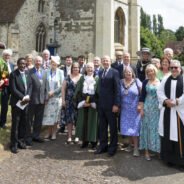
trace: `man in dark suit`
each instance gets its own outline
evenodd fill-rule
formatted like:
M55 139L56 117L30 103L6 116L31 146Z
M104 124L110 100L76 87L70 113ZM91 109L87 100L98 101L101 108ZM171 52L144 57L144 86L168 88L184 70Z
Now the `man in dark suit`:
M96 56L96 58L95 56L93 61L94 65L94 77L99 76L99 72L102 70L101 63L101 59L100 58Z
M26 62L24 58L19 58L17 62L18 69L17 69L10 74L10 81L9 88L10 86L11 97L10 102L12 110L12 117L11 138L11 149L12 153L17 153L17 147L24 149L26 148L25 142L25 138L27 130L28 120L28 103L29 103L32 90L32 85L30 77L27 70L25 72ZM18 105L19 101L21 103ZM26 105L25 107L23 106Z
M113 156L116 152L117 148L117 143L118 139L117 135L117 131L116 114L119 110L120 102L120 81L118 71L110 67L111 65L111 61L109 56L105 56L102 60L102 64L104 68L99 74L99 101L98 105L99 115L99 130L100 144L98 148L95 152L95 154L100 154L108 151L109 156ZM108 124L110 128L110 143L108 146Z
M78 55L78 60L80 72L81 74L85 74L86 70L85 60L85 56L81 55L79 57Z
M42 69L41 64L42 66L42 58L39 56L38 55L35 59L35 67L33 68L29 71L30 73L32 84L32 93L30 101L29 118L29 125L30 129L29 130L29 134L27 138L27 143L28 145L31 144L31 141L39 142L39 143L43 142L43 139L40 138L40 135L42 124L43 115L44 111L44 107L45 103L48 99L48 87L49 89L47 78L46 71ZM32 124L33 126L32 141L31 138L31 128Z
M73 62L72 57L73 56L66 56L65 60L65 64L63 68L61 68L64 72L64 77L66 77L71 74L71 67Z
M9 82L9 78L10 74L14 69L14 64L10 61L12 54L12 50L10 49L4 49L2 53L2 58L0 58L0 87L2 91L1 94L1 109L0 126L2 128L6 128L6 123L8 108L8 104L10 95Z
M121 79L124 78L123 73L126 67L131 67L133 70L136 76L137 76L136 66L135 66L132 64L131 63L130 53L128 52L124 52L123 55L123 63L118 67L120 67L121 75Z
M122 78L122 67L121 67L123 63L123 52L121 51L116 51L116 61L115 62L111 64L111 67L115 69L119 72L119 77Z

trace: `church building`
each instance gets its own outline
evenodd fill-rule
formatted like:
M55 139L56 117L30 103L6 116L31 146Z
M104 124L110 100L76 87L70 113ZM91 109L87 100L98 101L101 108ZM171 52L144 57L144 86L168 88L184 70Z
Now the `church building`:
M110 55L113 59L116 50L125 50L130 52L134 60L136 57L136 51L140 49L140 7L137 2L137 0L1 0L0 5L1 9L0 14L0 41L5 43L7 47L12 49L14 54L14 58L24 56L34 50L40 53L46 48L48 48L52 55L58 55L63 58L68 55L72 55L75 59L79 55L84 55L88 58L95 56L101 57L104 55Z

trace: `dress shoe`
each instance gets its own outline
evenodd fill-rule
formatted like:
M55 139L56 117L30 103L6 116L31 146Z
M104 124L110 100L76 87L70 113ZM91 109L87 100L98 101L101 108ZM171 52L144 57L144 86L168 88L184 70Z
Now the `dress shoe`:
M87 148L88 146L88 142L83 142L80 148Z
M18 152L17 148L15 147L11 147L11 151L12 153L17 154Z
M35 142L42 143L45 141L41 138L33 138L34 143Z
M22 143L18 143L18 148L23 149L27 149L26 146L26 144L25 144L21 142Z
M5 125L2 126L0 126L0 128L5 129L8 127Z
M98 148L94 153L95 154L102 154L107 152L107 149L102 149Z
M91 142L91 148L94 149L97 147L97 142Z
M32 146L33 145L32 141L26 141L26 146Z
M108 152L108 157L113 157L114 156L116 152Z

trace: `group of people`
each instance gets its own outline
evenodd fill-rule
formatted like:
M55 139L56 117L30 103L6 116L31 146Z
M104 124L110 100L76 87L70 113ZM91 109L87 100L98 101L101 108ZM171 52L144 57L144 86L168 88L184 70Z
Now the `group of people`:
M17 153L17 148L25 149L27 145L32 145L32 141L41 142L45 141L40 136L41 126L47 126L47 132L44 138L47 139L55 140L58 127L60 125L60 132L67 128L67 139L66 143L69 144L73 142L73 137L72 132L75 127L75 144L82 140L81 149L90 146L95 149L94 154L101 154L107 152L109 157L116 155L118 144L118 129L120 134L128 138L130 144L124 149L129 152L133 151L133 156L140 156L139 150L145 150L145 160L151 160L151 152L157 153L167 163L180 165L184 166L184 103L184 82L181 65L179 61L173 59L173 51L169 48L165 48L162 59L152 58L152 54L149 48L143 48L136 53L140 58L136 65L132 65L130 53L118 51L116 53L116 61L112 63L110 57L106 55L103 58L95 57L93 62L85 62L85 56L79 56L77 62L73 62L71 56L66 57L64 66L60 66L60 60L59 56L50 56L49 50L44 50L42 56L37 56L33 59L32 55L28 54L25 58L19 58L17 62L17 68L11 71L9 62L11 54L8 49L3 51L3 56L0 62L0 68L1 76L0 86L2 90L1 99L1 127L5 127L7 108L3 108L3 99L8 104L9 95L11 94L10 102L12 111L11 150L13 153ZM7 97L2 97L6 91ZM110 139L107 138L110 132ZM5 81L9 79L9 84ZM5 77L2 76L6 73Z

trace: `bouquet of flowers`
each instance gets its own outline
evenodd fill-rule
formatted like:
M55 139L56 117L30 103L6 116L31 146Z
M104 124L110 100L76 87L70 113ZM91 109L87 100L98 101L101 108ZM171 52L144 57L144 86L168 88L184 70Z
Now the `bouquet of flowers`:
M1 91L3 87L4 86L8 86L9 84L9 78L8 80L9 75L8 71L3 71L1 76L0 89Z

